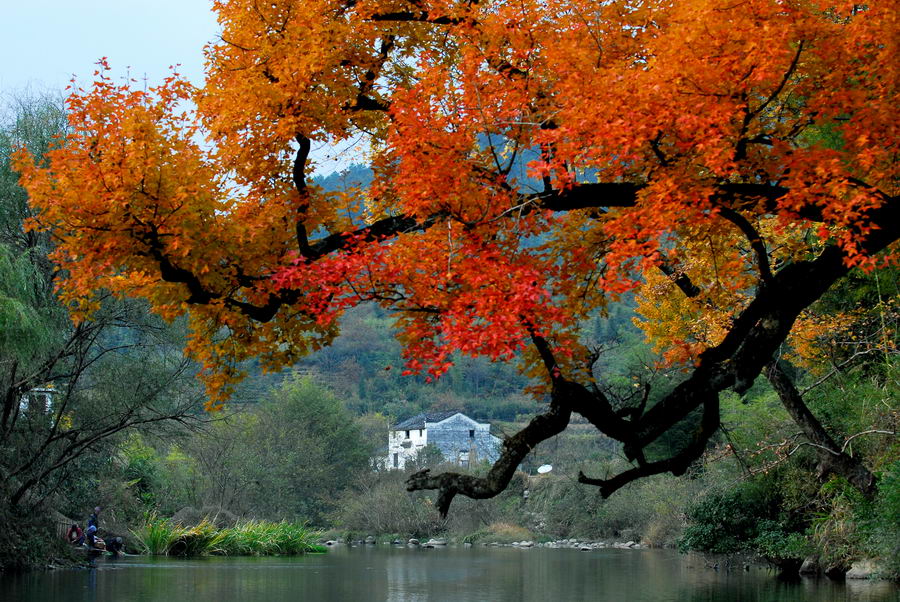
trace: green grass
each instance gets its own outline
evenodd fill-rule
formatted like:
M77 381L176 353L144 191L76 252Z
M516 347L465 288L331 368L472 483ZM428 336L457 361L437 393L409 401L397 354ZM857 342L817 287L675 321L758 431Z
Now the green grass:
M325 547L314 543L319 534L302 524L283 522L276 523L251 520L238 522L234 527L218 529L205 519L193 528L174 524L169 520L150 516L142 527L131 532L144 553L154 555L167 555L190 556L213 555L242 556L293 555L314 552L325 552Z
M149 516L142 527L136 530L131 531L143 553L154 555L167 555L174 542L178 539L181 528L171 524L168 520L160 519L155 516Z

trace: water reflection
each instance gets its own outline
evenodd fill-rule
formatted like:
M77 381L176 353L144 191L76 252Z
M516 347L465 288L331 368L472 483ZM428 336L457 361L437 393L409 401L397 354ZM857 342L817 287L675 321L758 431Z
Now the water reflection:
M88 576L88 596L86 599L91 601L96 600L97 576L97 570L94 562L92 558L91 564L91 568L87 570Z
M850 582L842 585L823 580L778 581L764 570L717 572L704 568L703 563L668 551L604 550L591 551L495 548L393 549L383 546L337 549L328 554L288 558L213 558L203 559L129 558L115 562L98 561L96 569L60 571L6 577L0 581L0 601L109 601L134 600L140 602L208 602L224 600L376 600L404 602L463 601L523 601L552 600L556 602L588 600L633 601L821 601L854 600L876 602L900 599L900 592L894 584L882 582Z

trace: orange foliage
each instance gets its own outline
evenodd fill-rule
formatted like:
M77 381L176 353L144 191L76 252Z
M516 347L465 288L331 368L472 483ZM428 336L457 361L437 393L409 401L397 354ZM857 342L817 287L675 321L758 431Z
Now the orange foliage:
M617 294L640 287L647 330L681 361L718 341L761 278L757 258L729 210L756 228L774 269L837 242L851 265L872 266L877 259L858 245L873 228L871 210L896 201L898 4L894 1L859 3L812 0L483 1L423 0L218 0L221 41L207 47L207 83L195 90L176 74L147 92L111 82L105 61L90 89L73 89L68 101L73 132L43 167L20 155L21 178L40 214L32 226L52 230L60 243L54 257L65 271L61 293L82 316L99 288L145 297L165 317L190 313L193 333L188 350L199 359L216 402L239 375L235 363L259 354L272 369L330 342L341 310L372 299L396 311L411 371L445 372L452 350L504 359L519 351L533 333L551 340L564 368L575 369L577 323ZM305 142L345 140L362 134L369 138L375 179L370 189L330 195L306 183ZM690 276L704 292L693 299L671 300L672 281L656 271L663 262ZM509 170L525 156L530 180Z

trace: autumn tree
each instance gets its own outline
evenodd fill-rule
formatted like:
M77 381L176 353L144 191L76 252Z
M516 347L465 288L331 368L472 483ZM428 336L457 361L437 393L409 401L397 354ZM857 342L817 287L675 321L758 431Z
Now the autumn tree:
M188 314L193 332L187 348L202 363L213 406L226 397L244 359L257 355L270 368L282 366L334 339L343 310L369 300L392 310L411 371L438 377L450 367L453 353L520 362L523 371L543 380L549 408L505 442L501 457L485 477L423 472L410 477L410 489L438 489L438 508L445 513L456 493L482 499L501 492L530 448L565 429L574 411L621 444L634 467L610 478L579 477L607 495L636 478L664 472L680 474L701 454L719 425L719 392L746 390L772 361L804 310L853 267L872 268L895 260L891 249L900 234L900 203L897 198L897 4L807 0L561 1L347 0L218 0L221 40L207 47L206 84L196 89L174 74L157 88L114 83L104 61L92 86L73 89L68 101L72 131L43 168L21 158L22 178L39 213L32 226L52 231L60 242L54 257L67 275L62 292L78 316L91 313L98 289L146 298L163 317ZM686 367L684 379L654 404L622 405L607 395L578 336L579 324L628 290L661 300L648 330L662 329L667 360ZM367 187L328 193L310 183L314 143L367 139L374 179ZM696 413L700 417L683 448L661 458L648 457L647 446ZM690 322L674 309L673 303L690 303Z
M4 522L31 525L37 510L50 500L56 509L61 509L80 487L96 486L91 464L108 459L114 444L126 432L160 432L173 423L190 424L203 422L201 392L191 376L193 365L180 351L182 339L177 328L166 326L139 301L114 299L107 293L96 297L99 307L91 320L74 325L54 292L55 275L47 256L54 245L47 234L24 230L22 222L32 215L10 163L14 149L24 146L39 159L56 144L54 135L66 129L65 113L59 95L21 95L0 104L0 515ZM6 538L0 548L0 566L23 561L21 546L33 541L27 538Z

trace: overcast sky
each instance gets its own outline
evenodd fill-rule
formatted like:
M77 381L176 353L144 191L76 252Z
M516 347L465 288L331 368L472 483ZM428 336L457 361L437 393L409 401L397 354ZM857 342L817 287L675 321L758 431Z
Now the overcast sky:
M64 90L74 74L84 86L92 81L97 60L107 56L114 78L129 76L157 84L170 73L169 66L178 64L181 73L197 84L202 83L203 45L216 39L219 30L214 13L210 9L210 0L0 0L0 97L26 91ZM360 158L358 154L320 146L313 156L319 163L318 173L328 173Z

